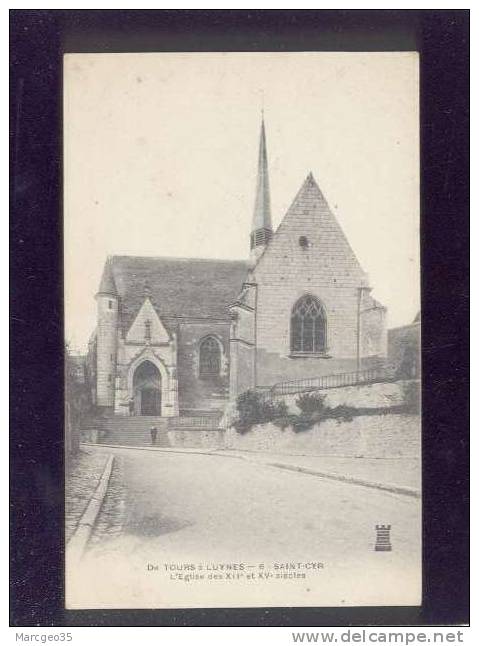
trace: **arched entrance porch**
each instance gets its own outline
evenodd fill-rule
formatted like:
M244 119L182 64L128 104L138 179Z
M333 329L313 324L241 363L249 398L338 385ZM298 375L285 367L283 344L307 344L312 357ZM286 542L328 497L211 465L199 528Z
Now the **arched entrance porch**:
M134 411L136 415L151 416L161 416L161 376L159 370L151 361L145 360L136 369L133 376L133 387Z

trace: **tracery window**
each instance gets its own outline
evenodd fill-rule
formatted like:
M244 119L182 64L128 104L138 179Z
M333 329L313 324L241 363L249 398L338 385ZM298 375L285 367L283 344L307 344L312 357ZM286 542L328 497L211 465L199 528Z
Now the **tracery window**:
M326 318L324 310L319 301L313 295L305 295L298 300L294 306L291 315L291 352L296 353L316 353L323 352L326 348Z
M200 376L214 376L220 374L221 366L221 348L218 340L211 336L209 336L201 341L199 352L199 372Z

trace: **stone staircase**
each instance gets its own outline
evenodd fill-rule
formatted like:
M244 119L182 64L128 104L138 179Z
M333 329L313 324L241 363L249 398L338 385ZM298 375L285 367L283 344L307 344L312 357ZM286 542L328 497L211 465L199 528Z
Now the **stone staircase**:
M168 435L168 431L188 432L198 436L201 432L218 431L218 424L221 416L219 412L207 412L200 415L173 417L145 416L121 416L101 417L96 419L91 426L98 430L97 442L101 444L109 444L129 446L151 446L150 430L153 425L157 428L156 447L170 447L171 443Z
M169 447L170 443L168 437L168 418L153 416L133 416L131 417L123 416L103 418L97 421L97 427L100 432L98 441L102 444L110 444L130 446L136 446L151 445L150 427L154 426L158 429L156 441L156 446L161 447Z

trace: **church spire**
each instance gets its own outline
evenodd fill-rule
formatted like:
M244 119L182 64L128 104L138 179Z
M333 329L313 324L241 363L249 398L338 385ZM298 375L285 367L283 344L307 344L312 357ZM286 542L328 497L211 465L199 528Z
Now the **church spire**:
M270 196L268 167L265 128L263 110L262 113L258 166L256 192L250 242L251 255L253 259L257 259L261 254L272 236Z

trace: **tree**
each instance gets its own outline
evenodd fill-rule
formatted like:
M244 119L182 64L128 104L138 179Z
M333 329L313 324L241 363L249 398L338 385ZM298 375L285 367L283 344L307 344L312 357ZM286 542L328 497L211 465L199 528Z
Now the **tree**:
M85 420L92 413L92 405L90 392L86 376L85 361L85 356L80 356L72 355L67 344L66 344L65 353L65 450L67 454L75 453L79 450L80 436L80 429Z

